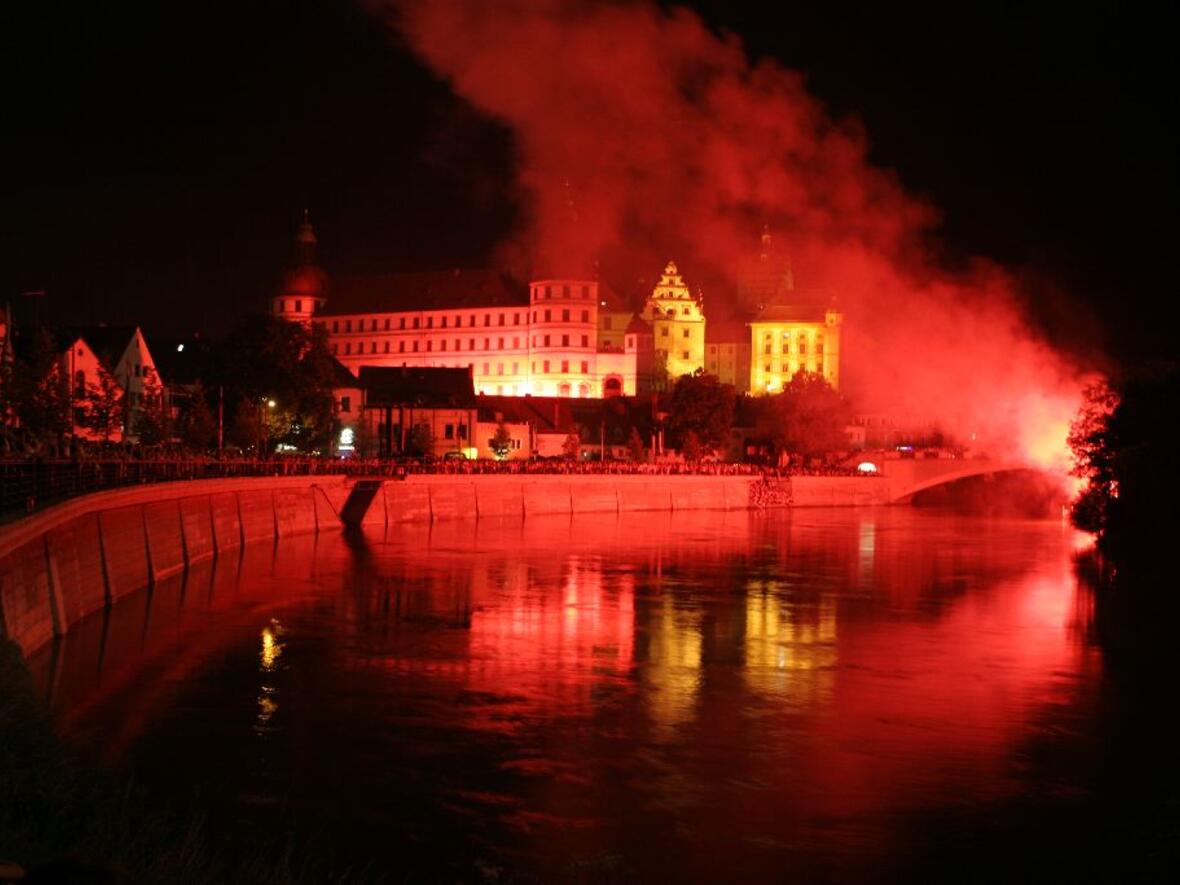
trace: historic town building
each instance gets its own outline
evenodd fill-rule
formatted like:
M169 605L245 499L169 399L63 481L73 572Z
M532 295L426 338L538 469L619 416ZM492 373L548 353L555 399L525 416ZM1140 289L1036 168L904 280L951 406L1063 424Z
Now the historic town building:
M797 371L816 371L837 385L841 314L835 310L792 305L793 275L770 257L768 233L763 235L761 258L738 285L750 308L743 318L718 325L716 334L709 335L702 298L691 291L675 263L670 261L637 314L605 284L585 278L541 278L522 286L498 272L488 270L393 274L342 278L331 285L315 258L316 237L306 214L296 237L297 261L272 300L272 313L291 321L318 324L326 330L333 354L355 377L363 366L468 369L477 395L594 398L641 394L665 388L680 376L706 369L742 392L762 394L775 392Z

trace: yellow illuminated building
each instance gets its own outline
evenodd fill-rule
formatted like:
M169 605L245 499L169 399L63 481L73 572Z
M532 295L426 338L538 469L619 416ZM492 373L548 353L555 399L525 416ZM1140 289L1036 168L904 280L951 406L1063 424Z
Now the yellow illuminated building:
M843 316L834 306L821 311L789 306L767 306L749 324L751 337L750 390L756 394L771 394L779 391L798 371L820 374L834 388L839 388L839 367L840 339Z
M652 327L657 363L663 363L668 381L704 368L705 358L705 319L701 304L692 294L679 272L675 262L669 262L647 301L642 312L642 319Z

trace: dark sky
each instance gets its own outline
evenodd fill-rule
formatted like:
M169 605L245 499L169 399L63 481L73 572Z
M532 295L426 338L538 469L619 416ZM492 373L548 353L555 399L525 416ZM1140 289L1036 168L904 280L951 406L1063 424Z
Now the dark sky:
M240 0L230 3L5 3L0 20L6 126L0 231L0 297L27 318L32 309L23 291L46 290L42 311L51 320L139 322L149 331L222 330L239 315L263 308L290 256L293 230L304 204L312 210L326 267L332 274L479 266L513 219L506 193L512 146L506 133L477 117L390 40L383 27L346 0ZM1115 355L1134 358L1172 351L1177 319L1170 224L1176 193L1177 144L1171 88L1175 76L1169 23L1147 11L1113 3L1029 10L1026 4L788 4L768 18L766 3L694 2L711 24L738 33L752 53L773 56L806 74L811 90L838 114L858 114L869 132L873 158L943 209L947 254L984 254L1010 265L1027 279L1036 311L1056 338L1082 347L1099 340Z

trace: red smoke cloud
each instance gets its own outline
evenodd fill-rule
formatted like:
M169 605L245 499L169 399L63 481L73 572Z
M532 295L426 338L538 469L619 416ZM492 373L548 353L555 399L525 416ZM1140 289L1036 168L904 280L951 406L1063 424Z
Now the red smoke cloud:
M396 4L395 27L411 49L473 106L510 127L516 143L518 180L527 222L506 247L505 260L555 273L586 274L594 267L652 276L670 256L688 271L690 284L705 284L706 310L712 316L725 312L723 284L756 249L763 224L788 248L799 287L836 297L845 315L842 376L858 406L935 417L949 431L994 447L1013 447L1045 464L1064 458L1066 425L1079 399L1075 371L1028 328L1008 274L982 261L966 272L947 272L928 256L925 245L939 218L933 208L905 193L892 175L867 163L865 135L854 121L833 119L805 89L803 78L771 61L751 62L735 38L712 33L693 12L645 4L511 0L403 1Z

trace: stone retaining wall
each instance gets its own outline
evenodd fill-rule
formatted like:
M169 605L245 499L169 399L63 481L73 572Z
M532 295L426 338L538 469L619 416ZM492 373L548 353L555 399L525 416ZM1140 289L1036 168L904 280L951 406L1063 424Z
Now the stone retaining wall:
M0 529L0 634L14 640L26 654L69 629L70 625L117 600L196 563L237 549L244 543L272 542L275 537L341 528L336 513L348 490L343 477L311 477L210 480L154 484L88 495L64 503Z

